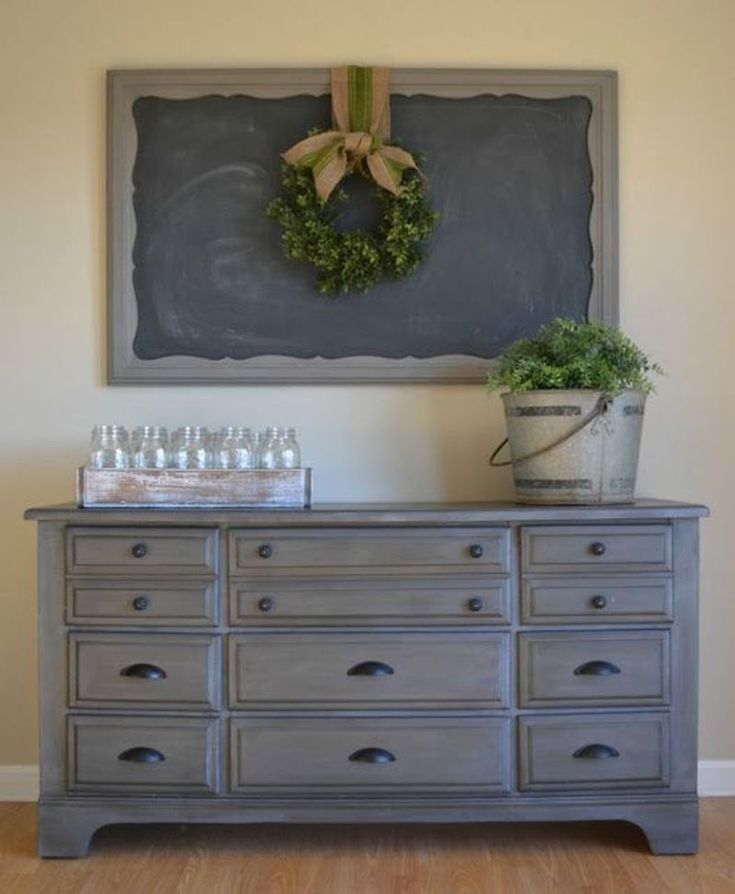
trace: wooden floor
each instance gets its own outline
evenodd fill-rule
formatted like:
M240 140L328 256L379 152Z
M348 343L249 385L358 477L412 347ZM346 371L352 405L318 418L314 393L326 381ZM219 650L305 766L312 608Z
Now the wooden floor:
M35 855L35 807L29 804L0 804L0 894L200 894L398 894L633 894L639 892L655 894L735 894L735 798L704 799L701 809L702 831L701 851L698 856L650 857L642 834L627 823L341 827L329 826L133 826L104 828L96 834L88 858L77 860L39 860Z

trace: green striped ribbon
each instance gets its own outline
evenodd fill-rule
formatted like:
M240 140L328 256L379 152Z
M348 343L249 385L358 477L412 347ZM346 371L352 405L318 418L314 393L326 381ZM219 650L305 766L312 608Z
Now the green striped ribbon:
M372 67L348 66L348 97L350 128L353 131L370 131L372 116L373 94Z

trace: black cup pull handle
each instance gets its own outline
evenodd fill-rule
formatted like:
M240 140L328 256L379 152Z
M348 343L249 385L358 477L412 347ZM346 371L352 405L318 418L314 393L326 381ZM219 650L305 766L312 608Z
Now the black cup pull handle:
M377 747L366 747L353 752L349 757L349 761L372 764L385 764L395 762L396 758L393 753L385 749Z
M132 546L131 553L134 558L140 559L146 556L148 551L147 547L145 543L137 543Z
M347 672L347 676L360 676L379 677L393 675L395 670L388 664L378 661L371 660L358 663L350 668Z
M120 675L124 676L150 680L160 680L168 678L166 672L161 667L146 663L135 663L124 668L120 671Z
M574 675L604 676L620 674L621 670L618 666L613 663L603 660L595 660L586 662L574 669Z
M156 763L166 761L164 754L157 750L149 747L138 746L130 748L122 752L118 756L119 760L137 763Z
M593 743L585 746L574 752L573 757L584 759L604 759L617 758L621 755L616 749L605 744Z

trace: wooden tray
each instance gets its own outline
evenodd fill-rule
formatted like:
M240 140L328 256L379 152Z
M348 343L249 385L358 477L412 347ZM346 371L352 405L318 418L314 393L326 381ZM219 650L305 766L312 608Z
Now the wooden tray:
M210 470L99 470L82 467L77 470L77 502L82 507L182 507L203 506L308 508L311 503L312 469L308 468L277 470L258 469L238 471L214 469Z

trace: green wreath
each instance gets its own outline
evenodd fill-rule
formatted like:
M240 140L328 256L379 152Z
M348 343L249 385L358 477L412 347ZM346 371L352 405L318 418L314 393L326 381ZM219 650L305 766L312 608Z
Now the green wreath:
M382 208L382 217L374 232L360 230L341 232L335 227L339 217L339 204L348 201L344 190L338 190L325 201L317 194L311 169L287 164L282 167L282 196L272 201L267 208L268 216L281 225L284 254L290 259L310 264L318 270L317 283L320 291L334 297L341 293L359 290L364 292L383 279L399 279L412 273L424 260L424 243L432 233L438 217L426 198L426 180L414 169L404 173L400 192L395 194L376 186L376 194Z

